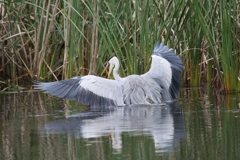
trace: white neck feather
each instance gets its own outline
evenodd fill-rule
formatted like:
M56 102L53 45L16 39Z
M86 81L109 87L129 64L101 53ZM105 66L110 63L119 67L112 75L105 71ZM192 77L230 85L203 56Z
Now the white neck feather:
M117 57L113 57L110 61L110 64L111 62L114 66L113 71L113 76L115 80L120 80L121 78L118 73L119 71L120 64L119 63L119 59L118 61Z

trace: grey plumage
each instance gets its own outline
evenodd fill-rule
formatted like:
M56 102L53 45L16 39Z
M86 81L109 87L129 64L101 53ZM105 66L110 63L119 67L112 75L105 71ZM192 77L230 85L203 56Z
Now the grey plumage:
M181 73L183 72L183 68L181 59L170 49L166 46L161 43L157 42L154 49L152 56L152 62L150 70L146 73L142 75L132 75L122 78L118 74L119 67L119 63L118 59L114 56L109 59L110 70L109 75L113 69L113 75L116 80L107 79L92 75L83 76L75 77L71 79L63 80L54 82L50 82L46 83L40 82L35 85L35 89L45 90L45 92L55 96L72 100L88 105L93 106L120 106L132 104L139 104L160 103L163 101L171 101L176 98L177 98L181 83Z
M124 105L123 100L119 99L118 101L118 97L123 97L122 92L122 88L121 84L116 82L116 81L99 77L91 75L87 75L89 76L81 76L75 77L71 79L63 80L54 82L50 82L44 83L45 82L40 82L35 85L35 89L40 89L46 91L43 93L48 93L54 96L55 96L71 100L75 100L80 103L92 106L104 106L102 105L112 106L117 105L122 106ZM109 87L110 85L112 89L118 92L116 92L108 91ZM97 93L95 92L98 91Z
M170 95L170 100L178 97L178 93L181 85L181 75L183 71L183 65L180 57L176 55L173 51L173 49L167 49L169 48L162 43L156 42L154 49L153 55L156 55L161 57L165 59L169 62L171 66L172 74L171 84L169 90L164 91L163 98L164 101L168 101L169 99L169 97L166 97L167 93L169 92L171 96Z

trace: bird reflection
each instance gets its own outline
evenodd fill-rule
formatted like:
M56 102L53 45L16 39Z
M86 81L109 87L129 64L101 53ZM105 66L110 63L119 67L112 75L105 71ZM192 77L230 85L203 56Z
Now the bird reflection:
M86 139L91 138L96 138L106 136L111 136L111 140L113 149L118 152L121 152L122 146L122 132L127 133L133 136L140 135L150 135L154 141L156 151L163 152L167 152L171 151L174 146L177 146L180 140L185 137L185 130L184 123L181 111L179 107L174 103L169 104L161 105L136 105L120 107L108 108L93 108L89 111L73 115L66 119L63 119L50 122L44 125L41 132L44 134L67 134L71 133L77 138L82 138Z

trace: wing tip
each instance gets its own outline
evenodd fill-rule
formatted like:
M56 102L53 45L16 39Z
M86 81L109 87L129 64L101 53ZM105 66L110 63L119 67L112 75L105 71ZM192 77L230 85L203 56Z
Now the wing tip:
M166 91L168 95L171 95L165 97L165 100L170 99L172 100L177 98L179 93L180 88L182 79L181 74L182 72L183 74L183 64L181 59L174 51L174 49L170 48L169 50L168 46L164 45L164 44L157 41L154 48L153 55L160 56L165 59L170 63L172 72L172 78L170 86L168 91Z
M167 45L164 45L164 43L160 43L158 40L155 44L153 54L158 55L162 55L162 53L164 53L168 51L172 51L174 50L170 48L170 50Z
M161 57L165 59L170 63L172 67L182 73L183 71L183 64L181 59L174 51L174 49L170 48L168 48L168 46L163 44L158 41L155 44L154 50L152 55L160 56Z

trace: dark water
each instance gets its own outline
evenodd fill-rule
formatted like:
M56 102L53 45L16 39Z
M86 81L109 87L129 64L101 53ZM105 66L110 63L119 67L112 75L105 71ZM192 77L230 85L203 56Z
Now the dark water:
M61 99L39 92L25 92L16 94L0 95L0 158L9 160L14 159L20 160L37 159L51 160L58 159L110 160L119 159L129 160L180 159L212 159L231 159L240 159L240 107L239 94L223 95L214 94L210 89L196 88L182 88L181 92L181 96L175 103L158 105L140 105L120 107L102 108L91 108L74 102Z

